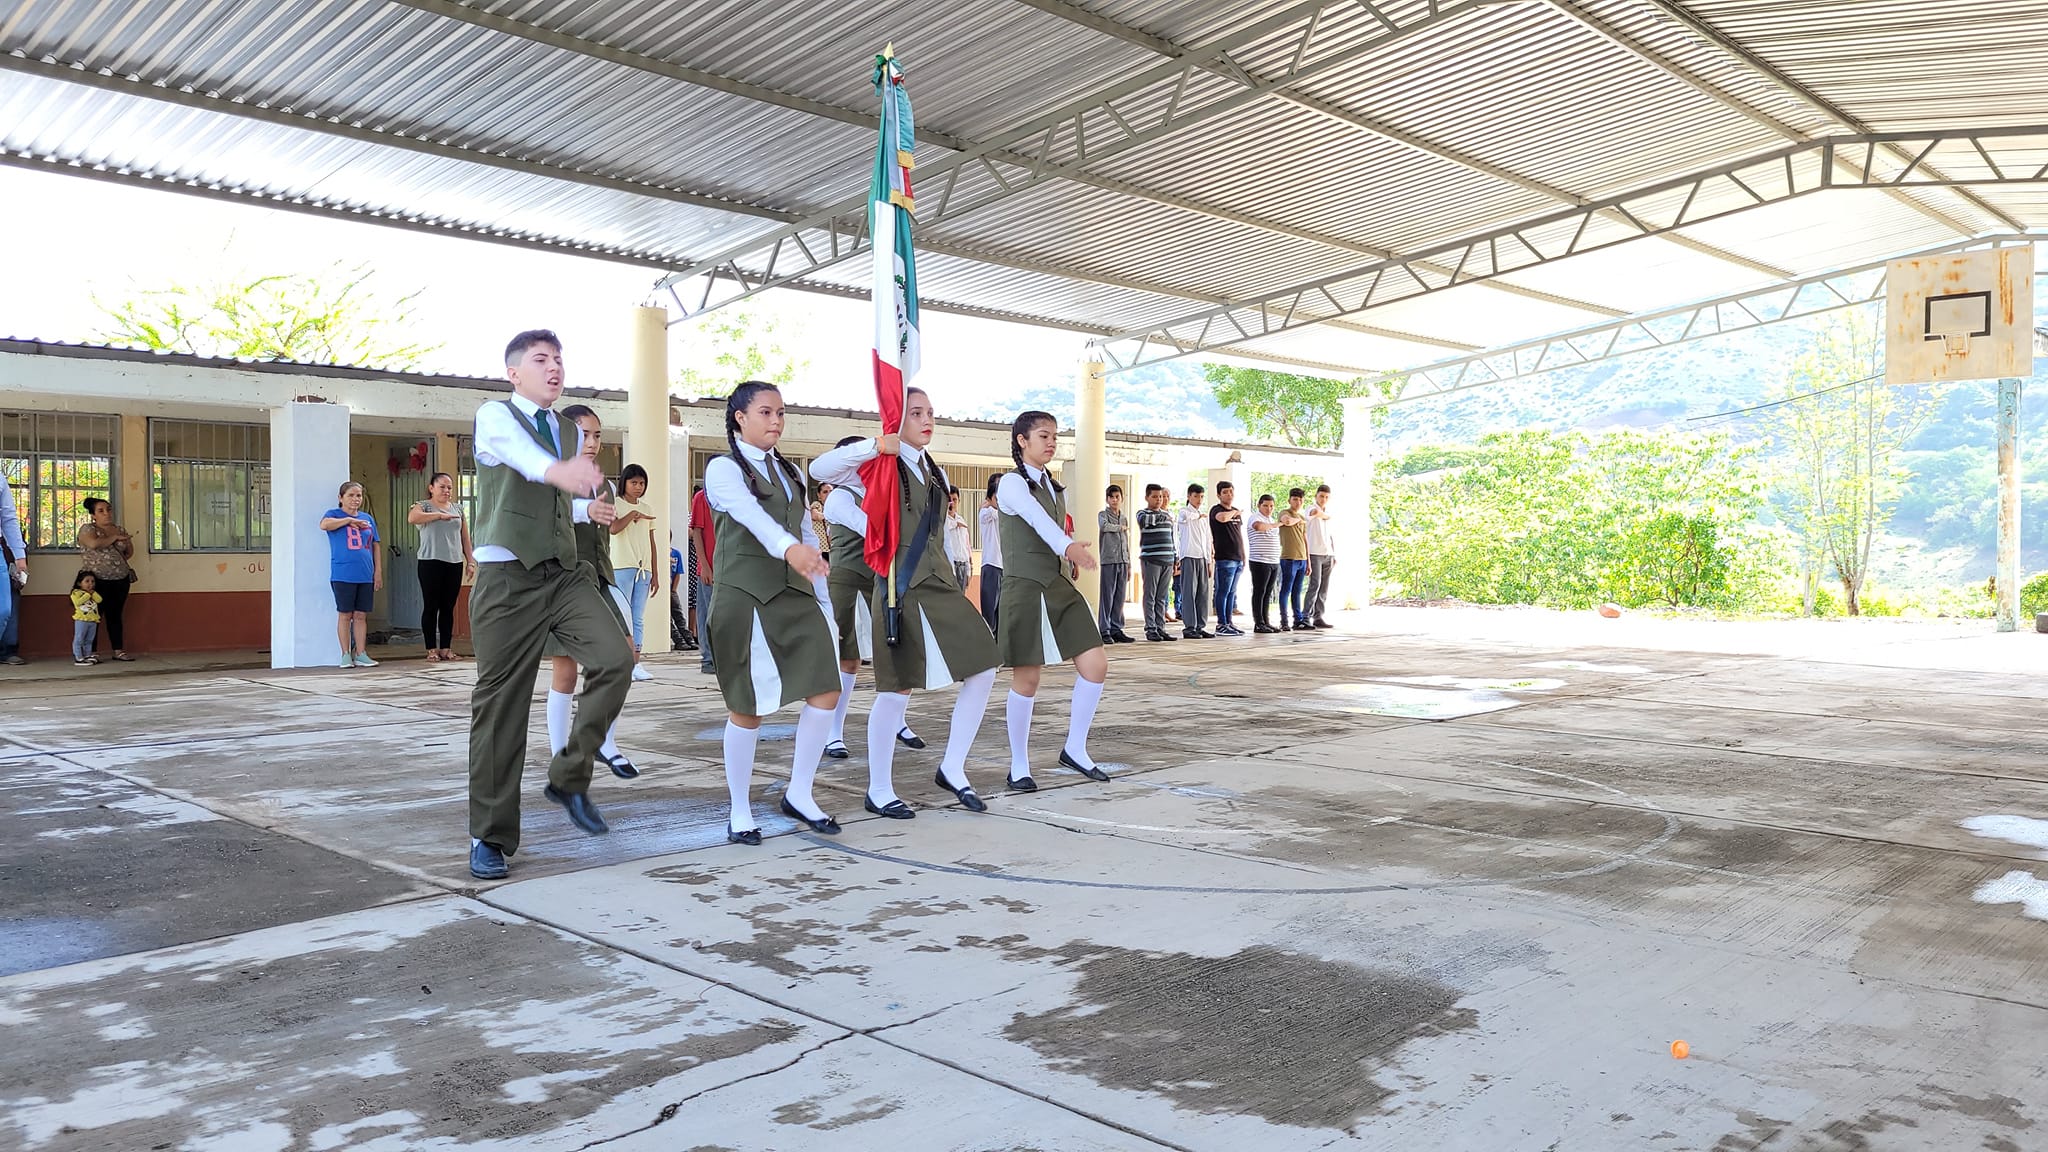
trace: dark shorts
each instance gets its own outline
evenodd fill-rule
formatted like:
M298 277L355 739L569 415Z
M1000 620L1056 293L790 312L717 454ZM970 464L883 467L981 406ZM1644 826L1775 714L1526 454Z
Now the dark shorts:
M337 612L342 613L370 613L374 599L374 583L363 583L331 581Z

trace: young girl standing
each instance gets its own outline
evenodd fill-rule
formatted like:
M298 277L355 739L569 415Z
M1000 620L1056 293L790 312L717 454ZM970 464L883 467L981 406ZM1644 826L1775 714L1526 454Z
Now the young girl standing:
M812 787L840 692L832 629L816 587L828 575L807 510L807 485L802 471L775 451L784 425L783 403L778 389L762 381L746 381L729 395L725 421L730 453L716 458L706 467L705 488L715 527L714 605L709 626L715 649L717 678L730 715L723 743L731 805L727 839L757 846L763 840L748 801L761 717L801 699L790 782L780 806L784 813L825 834L837 834L840 826L813 800Z
M997 644L1001 661L1014 669L1006 723L1011 750L1010 788L1023 791L1035 790L1028 759L1029 728L1044 665L1072 660L1077 670L1069 730L1058 763L1099 781L1110 779L1086 752L1087 737L1106 680L1107 660L1092 612L1063 569L1067 563L1089 571L1098 567L1086 544L1072 540L1063 529L1067 514L1063 488L1046 471L1057 450L1057 420L1048 412L1026 411L1012 423L1012 453L1017 469L1000 477L997 489L1003 566Z
M381 588L383 577L383 554L374 520L363 511L364 491L360 484L350 481L340 486L338 506L326 511L319 525L330 536L331 580L338 615L337 632L341 653L340 668L373 667L377 663L367 655L367 616L372 609L375 591Z
M90 666L99 662L93 652L100 615L101 595L95 590L96 578L93 573L81 570L76 576L70 598L73 610L74 630L73 654L75 666Z
M941 765L934 780L973 812L987 809L965 777L965 761L986 709L997 663L995 646L987 627L965 595L946 550L949 484L945 473L926 452L935 427L932 401L922 388L907 388L900 434L845 443L812 462L819 478L842 487L859 482L859 465L882 456L893 456L899 483L900 528L894 562L900 629L897 645L887 644L888 576L882 576L871 605L877 695L868 728L869 780L865 809L896 820L916 815L893 790L893 754L911 692L961 684ZM863 540L835 542L834 551L862 548Z

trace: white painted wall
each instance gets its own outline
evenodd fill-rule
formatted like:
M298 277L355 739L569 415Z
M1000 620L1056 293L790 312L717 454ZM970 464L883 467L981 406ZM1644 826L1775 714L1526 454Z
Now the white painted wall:
M349 475L350 411L334 403L287 403L271 410L272 520L271 583L271 665L274 669L334 665L339 659L328 540L319 527L320 512L334 505L339 480Z

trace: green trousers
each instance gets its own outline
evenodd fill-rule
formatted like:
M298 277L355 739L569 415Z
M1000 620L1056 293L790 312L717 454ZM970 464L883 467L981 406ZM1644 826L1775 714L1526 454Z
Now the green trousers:
M469 612L476 671L469 750L469 834L512 856L520 838L520 793L537 667L550 638L580 666L585 678L566 747L550 761L549 782L563 793L582 793L589 787L594 759L627 694L633 662L631 644L586 562L571 569L551 560L529 569L517 562L481 563L470 597Z

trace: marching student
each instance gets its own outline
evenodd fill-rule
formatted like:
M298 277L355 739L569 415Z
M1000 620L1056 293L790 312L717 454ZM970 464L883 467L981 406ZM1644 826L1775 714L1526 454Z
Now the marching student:
M837 485L859 483L859 465L882 456L894 456L899 482L900 528L894 563L900 629L896 645L888 644L888 574L880 575L871 606L877 698L870 716L868 744L870 778L865 803L866 810L896 820L916 815L893 790L894 734L898 732L912 691L939 689L956 682L961 684L941 765L933 779L973 812L987 811L965 775L965 761L985 713L997 666L995 642L973 604L967 601L947 549L950 484L942 468L927 453L935 424L932 402L923 388L907 388L900 433L845 442L812 463L816 475ZM845 546L858 550L864 542L852 541Z
M841 691L834 664L832 627L815 584L829 576L808 511L804 472L776 451L785 420L780 390L762 381L745 381L729 395L725 420L729 452L713 459L705 470L705 490L715 523L714 607L709 624L718 655L715 673L729 713L723 744L731 805L728 840L756 846L763 841L748 799L762 716L801 700L790 780L780 810L823 834L836 834L841 826L817 805L811 790Z
M1012 424L1012 454L1016 468L1001 475L997 492L1004 560L997 652L1003 663L1013 667L1012 689L1007 702L1007 727L1011 750L1010 789L1035 791L1028 758L1029 728L1044 665L1072 660L1077 670L1069 729L1058 763L1102 782L1110 778L1087 754L1086 741L1106 678L1107 660L1092 611L1065 572L1065 564L1092 571L1098 566L1086 543L1073 541L1062 529L1068 515L1062 488L1046 470L1057 451L1057 420L1043 410L1021 413Z
M579 667L562 642L551 637L543 652L551 660L550 685L544 713L550 751L557 754L567 747ZM591 522L587 517L574 523L578 564L588 564L606 603L617 609L630 641L630 626L626 624L629 608L618 586L610 552L611 527ZM560 418L573 424L580 433L579 455L595 463L601 451L603 436L600 418L588 405L576 404L559 409ZM637 768L616 745L617 719L615 715L596 756L620 779L634 779L640 774ZM597 489L595 500L615 505L615 490L608 480Z
M827 592L838 637L840 698L833 714L825 755L837 760L851 756L844 740L845 723L864 649L872 653L871 622L877 577L862 555L868 520L862 505L866 492L856 471L843 479L828 479L831 489L824 500L824 517L829 535ZM907 724L901 724L894 737L908 748L921 749L927 745ZM850 436L838 441L835 450L864 442L864 437Z
M595 461L578 452L581 431L550 409L561 393L564 373L560 340L551 332L536 329L515 336L504 353L513 395L481 405L474 424L479 504L474 526L474 555L479 570L469 601L476 670L469 745L471 873L481 879L503 878L520 838L520 796L534 669L549 639L558 640L584 671L584 691L566 746L551 759L544 797L564 807L573 822L586 833L603 834L609 828L587 795L595 753L624 701L632 663L631 646L614 613L578 560L574 521L580 515L605 526L614 518L611 504L589 500L604 482Z

